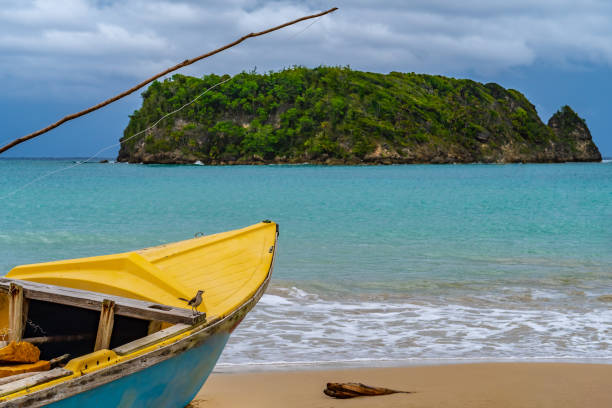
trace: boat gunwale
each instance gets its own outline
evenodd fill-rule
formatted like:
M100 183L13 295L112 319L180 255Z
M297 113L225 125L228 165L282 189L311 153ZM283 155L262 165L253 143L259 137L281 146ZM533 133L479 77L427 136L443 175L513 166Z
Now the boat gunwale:
M132 359L129 355L121 356L124 360L69 379L59 379L59 383L48 386L41 384L37 386L42 388L26 394L13 397L9 394L0 398L0 408L8 407L33 408L42 407L54 402L57 402L106 384L125 376L144 370L159 363L170 359L202 344L211 336L216 333L227 329L231 332L262 297L270 282L276 258L279 232L277 223L271 262L266 277L254 294L233 311L225 316L209 321L194 324L191 334L181 333L173 339L162 340L147 347L151 348L160 343L172 343L144 352L140 350L134 351ZM22 393L23 389L11 395Z

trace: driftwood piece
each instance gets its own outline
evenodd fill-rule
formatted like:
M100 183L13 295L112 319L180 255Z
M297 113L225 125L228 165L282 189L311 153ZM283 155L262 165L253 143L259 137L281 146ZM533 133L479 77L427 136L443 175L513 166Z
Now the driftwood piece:
M260 32L251 33L242 37L235 41L221 47L215 50L191 59L187 59L180 63L163 71L125 91L92 107L70 115L66 116L58 121L44 128L17 139L0 148L1 153L19 144L43 134L69 121L99 109L132 93L159 78L181 68L192 64L198 61L209 57L239 44L247 39L261 36L305 20L316 18L337 11L336 7L323 12L303 17Z
M114 316L115 302L106 298L103 302L100 317L96 340L95 343L94 351L96 351L109 348L114 324Z
M363 396L372 396L387 395L397 393L410 393L412 392L394 390L386 388L370 386L360 383L327 383L327 387L323 392L328 396L340 399L345 399Z
M65 354L58 357L54 358L48 361L52 369L53 368L54 368L65 361L69 359L71 355L69 354Z

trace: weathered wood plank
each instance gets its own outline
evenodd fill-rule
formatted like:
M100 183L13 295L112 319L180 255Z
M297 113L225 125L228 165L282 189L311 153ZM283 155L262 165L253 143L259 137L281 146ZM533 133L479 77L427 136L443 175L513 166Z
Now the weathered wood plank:
M0 292L8 293L11 282L22 286L25 298L35 300L45 301L99 311L105 298L115 302L115 314L147 320L156 320L173 323L195 324L205 320L205 315L194 315L190 309L169 306L128 298L89 291L13 279L0 278Z
M94 349L96 351L109 348L114 324L114 316L115 302L106 298L103 302L100 317L98 329Z
M131 342L118 347L112 350L119 355L125 355L143 348L155 343L177 335L193 327L194 326L183 324L177 324L172 326Z
M6 384L0 385L0 397L6 395L37 385L62 377L72 374L71 371L60 368L56 368L51 370L23 378Z
M9 342L13 341L17 342L21 341L23 334L27 317L27 303L25 299L23 287L11 281L8 288L9 308L9 325L8 340Z
M28 373L17 374L6 377L0 378L0 385L6 384L15 381L35 375L40 374L37 372L26 372Z
M58 365L63 363L64 361L69 360L71 355L69 354L65 354L58 357L49 360L49 365L50 363L51 368L55 368Z

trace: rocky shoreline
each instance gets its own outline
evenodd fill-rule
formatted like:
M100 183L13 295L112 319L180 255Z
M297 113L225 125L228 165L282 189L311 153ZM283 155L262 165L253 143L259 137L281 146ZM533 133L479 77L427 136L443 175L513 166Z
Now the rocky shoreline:
M375 166L398 165L421 165L425 164L438 165L454 165L477 164L495 164L499 165L512 164L547 164L578 163L582 162L586 163L601 162L601 160L579 160L565 161L561 160L539 161L527 161L523 160L511 161L479 162L469 161L412 161L406 160L390 159L366 161L330 159L323 161L319 160L303 161L294 161L258 160L248 161L244 160L234 161L212 161L205 163L198 160L192 162L181 159L175 161L160 159L161 160L141 161L116 160L121 163L140 164L171 165L195 165L218 166L236 166L245 165L254 166L277 165L290 165L298 166L303 165L326 166Z
M188 102L199 92L224 77L210 76L200 79L178 75L161 83L155 82L143 95L143 106L133 114L124 133L117 161L135 163L162 164L252 165L263 164L375 165L396 164L519 163L597 162L602 158L585 121L568 106L564 106L544 124L533 106L520 92L497 85L430 75L391 73L386 75L353 71L347 68L324 67L309 69L300 67L264 75L242 73L173 117L163 120L154 130L145 130L165 112L174 110Z

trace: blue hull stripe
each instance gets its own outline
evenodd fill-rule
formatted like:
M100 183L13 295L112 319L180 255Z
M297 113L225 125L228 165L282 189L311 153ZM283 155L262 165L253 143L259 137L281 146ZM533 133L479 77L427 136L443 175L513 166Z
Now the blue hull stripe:
M68 398L48 405L53 408L116 407L125 408L182 408L191 402L206 380L217 362L229 337L229 333L216 333L210 337L201 345L153 366Z

